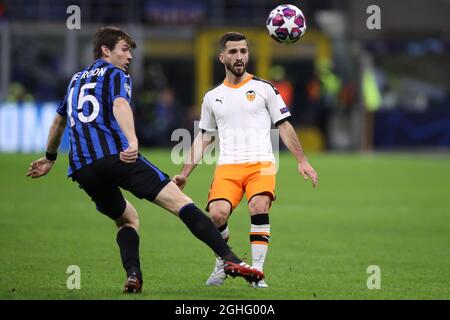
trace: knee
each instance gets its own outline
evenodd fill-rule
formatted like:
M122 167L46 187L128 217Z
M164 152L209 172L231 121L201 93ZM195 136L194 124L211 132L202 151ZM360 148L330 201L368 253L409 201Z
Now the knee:
M138 230L140 226L140 222L138 216L134 217L133 217L128 220L127 225L132 227L137 230Z
M270 203L270 199L268 198L257 199L253 198L250 202L249 205L249 209L250 213L255 214L262 213L266 213L269 211Z
M132 218L128 217L124 219L120 219L116 220L116 224L119 229L126 227L131 227L138 231L139 229L140 224L139 223L139 219L138 217L134 217Z
M173 204L169 204L166 209L178 216L183 207L184 207L189 204L194 204L194 201L190 198L184 194L181 195L183 196L181 196L174 201Z
M176 215L179 215L180 210L185 206L189 204L193 204L194 202L192 199L182 192L181 191L175 195L172 199L172 201L162 206L166 209Z
M229 215L229 211L228 213L227 210L220 208L211 208L210 211L210 217L216 227L220 227L227 223Z
M193 204L195 202L192 199L183 193L180 197L178 202L176 206L176 210L177 212L183 207L189 204Z
M131 227L138 231L140 225L139 221L139 217L136 210L135 209L128 201L124 212L121 217L115 220L117 227L120 229L124 227Z

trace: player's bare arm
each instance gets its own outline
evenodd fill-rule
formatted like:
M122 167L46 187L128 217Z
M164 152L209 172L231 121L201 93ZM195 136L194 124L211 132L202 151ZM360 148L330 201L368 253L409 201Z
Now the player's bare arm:
M184 188L187 182L189 176L203 156L204 150L211 144L213 140L211 135L206 132L199 132L194 141L188 153L183 167L179 175L174 176L172 180L177 184L180 189Z
M301 174L306 181L310 177L314 188L317 184L318 176L314 169L309 163L303 151L303 149L295 131L293 127L289 121L285 121L277 126L280 132L280 136L283 142L296 159L298 163L298 169Z
M131 163L135 162L138 156L138 140L136 136L133 115L131 108L128 102L123 98L118 98L114 100L113 108L113 112L116 119L121 129L125 135L129 144L128 148L120 153L120 160L127 163Z
M66 124L66 117L56 114L56 115L50 128L49 133L47 145L47 154L56 156L61 140L65 130ZM36 160L31 163L26 176L33 178L38 178L45 175L49 173L52 168L54 164L56 159L52 160L45 157Z

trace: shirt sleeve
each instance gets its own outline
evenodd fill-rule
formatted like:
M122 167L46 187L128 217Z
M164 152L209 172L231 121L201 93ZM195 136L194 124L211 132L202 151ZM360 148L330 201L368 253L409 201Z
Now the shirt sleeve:
M207 98L206 95L203 100L201 111L201 115L199 124L199 128L203 130L210 131L215 131L217 127L216 119L215 118Z
M109 93L112 102L119 97L123 98L130 103L132 94L132 81L130 75L124 72L123 70L118 69L111 74Z
M58 106L56 110L56 112L60 115L64 117L67 116L67 93L64 98Z
M268 85L267 92L268 92L267 105L272 123L275 124L282 120L291 116L288 108L284 102L279 92L274 86Z

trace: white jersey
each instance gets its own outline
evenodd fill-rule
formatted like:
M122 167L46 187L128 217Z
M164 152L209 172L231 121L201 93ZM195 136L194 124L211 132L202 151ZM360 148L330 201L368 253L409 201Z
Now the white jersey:
M202 106L199 128L208 131L213 131L217 129L220 142L220 154L218 164L230 164L269 161L275 164L275 158L273 154L270 135L272 125L290 116L290 113L279 93L273 85L266 81L251 75L238 85L230 85L226 80L218 86L205 94Z

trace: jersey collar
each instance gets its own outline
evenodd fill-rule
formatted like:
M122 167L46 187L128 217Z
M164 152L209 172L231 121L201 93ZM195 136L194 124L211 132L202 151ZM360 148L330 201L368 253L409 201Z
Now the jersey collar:
M253 75L249 74L248 77L238 84L236 85L229 83L226 78L223 82L224 85L229 87L232 88L236 89L241 87L251 80L253 77Z
M115 67L112 63L108 62L105 60L101 58L98 59L94 61L94 64L97 65L104 64L109 65L113 67Z

